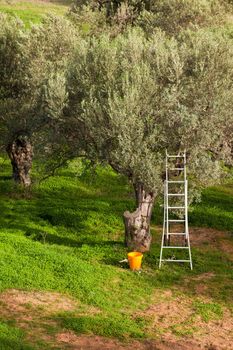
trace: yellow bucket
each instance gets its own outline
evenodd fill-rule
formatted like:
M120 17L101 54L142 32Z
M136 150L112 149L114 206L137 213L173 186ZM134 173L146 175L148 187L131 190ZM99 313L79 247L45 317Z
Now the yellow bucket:
M141 269L141 265L143 254L140 252L132 252L128 253L128 259L129 265L131 270L139 270Z

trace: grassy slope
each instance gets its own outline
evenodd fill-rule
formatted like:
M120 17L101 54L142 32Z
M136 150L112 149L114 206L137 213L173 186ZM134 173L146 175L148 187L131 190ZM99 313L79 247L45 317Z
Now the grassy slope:
M67 0L61 1L35 1L31 0L31 1L4 0L0 0L0 12L6 13L17 16L22 19L26 26L30 26L31 23L39 23L43 15L51 13L57 15L64 15L67 11L72 1Z
M123 233L122 214L124 210L133 208L133 198L125 180L108 169L98 169L96 177L87 174L84 178L75 176L77 169L73 166L60 172L58 176L48 179L39 186L34 187L31 192L25 193L16 189L9 178L10 166L6 162L1 166L0 189L1 196L0 201L1 214L0 219L0 290L15 288L30 290L54 290L71 295L77 299L85 312L90 306L99 308L100 312L95 315L89 315L88 311L81 314L66 313L58 317L62 326L80 333L91 332L95 334L119 337L146 337L146 320L133 317L134 312L140 309L144 310L149 304L155 290L177 287L185 278L205 272L213 272L216 276L208 283L211 283L208 293L215 303L222 305L230 305L232 298L233 279L232 264L226 256L208 246L203 249L192 249L195 269L192 273L187 266L175 265L158 270L158 264L160 240L160 233L154 231L155 240L151 252L145 255L142 274L131 273L125 265L118 262L126 257L126 251L123 244ZM191 217L193 223L220 227L227 229L233 226L233 199L231 186L208 189L204 195L204 202L195 209ZM22 335L13 328L7 329L21 339ZM193 286L192 283L186 293L193 294ZM194 301L198 302L198 295L194 295ZM1 327L6 330L7 324L3 323Z

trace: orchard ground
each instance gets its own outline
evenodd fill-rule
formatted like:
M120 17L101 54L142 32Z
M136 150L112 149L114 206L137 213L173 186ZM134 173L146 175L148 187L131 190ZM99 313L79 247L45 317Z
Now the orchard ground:
M158 265L160 245L162 212L158 202L154 211L153 224L153 242L151 251L143 256L142 273L132 273L126 263L120 263L126 256L127 252L123 243L123 228L122 215L125 210L131 210L135 207L132 192L125 178L118 175L108 168L98 167L95 174L88 170L83 173L80 161L75 161L52 177L40 183L35 183L32 188L26 191L15 187L10 177L11 170L8 162L2 159L0 179L1 206L0 229L0 312L1 316L0 331L0 349L132 349L231 349L233 322L232 294L233 284L233 181L220 186L209 188L203 192L203 201L190 212L191 238L194 270L190 271L189 266L178 264L164 265L160 271Z

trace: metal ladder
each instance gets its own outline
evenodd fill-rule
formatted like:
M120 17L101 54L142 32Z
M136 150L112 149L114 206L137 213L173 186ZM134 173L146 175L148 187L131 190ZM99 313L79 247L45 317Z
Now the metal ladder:
M169 155L166 150L166 178L164 182L164 214L163 231L162 238L160 255L159 268L161 268L162 262L189 262L191 270L193 269L191 252L189 235L188 224L188 183L186 177L186 151L177 155ZM189 259L183 259L163 258L163 249L168 250L182 250L180 249L188 250L189 255ZM170 245L171 236L180 236L184 238L184 246L178 246ZM177 223L184 223L184 230L181 232L170 232L170 225ZM170 219L170 215L173 210L180 210L184 211L183 218L181 219ZM170 205L169 201L173 196L182 200L182 205ZM181 187L179 192L173 190L172 193L170 187L172 186L169 184L176 184ZM173 179L170 180L170 172L174 172L178 173L179 179L174 179L178 175L174 175ZM176 163L175 167L169 168L170 165L169 160L175 160ZM179 164L177 167L177 161L181 161ZM182 181L180 177L182 173Z

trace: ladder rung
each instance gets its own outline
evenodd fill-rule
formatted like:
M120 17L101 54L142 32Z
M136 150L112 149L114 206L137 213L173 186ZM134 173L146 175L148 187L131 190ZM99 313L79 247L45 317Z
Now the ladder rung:
M180 181L182 180L177 181L179 180L175 181L169 180L166 182L171 183L185 183L185 181L184 180Z
M183 193L177 193L175 194L169 193L166 195L171 196L185 196L185 194Z
M171 209L185 209L185 207L183 206L174 206L172 207L170 206L166 208Z
M183 260L169 259L161 259L161 261L174 262L189 262L190 264L191 260Z
M185 155L184 154L182 155L167 155L168 158L184 158Z
M176 220L168 220L168 222L185 222L185 220L178 219Z
M170 171L184 170L184 168L169 168L171 169L167 169Z
M189 247L186 247L182 246L184 247L176 246L163 246L163 249L189 249Z
M170 233L165 234L167 235L188 235L186 233L176 232L172 232Z

